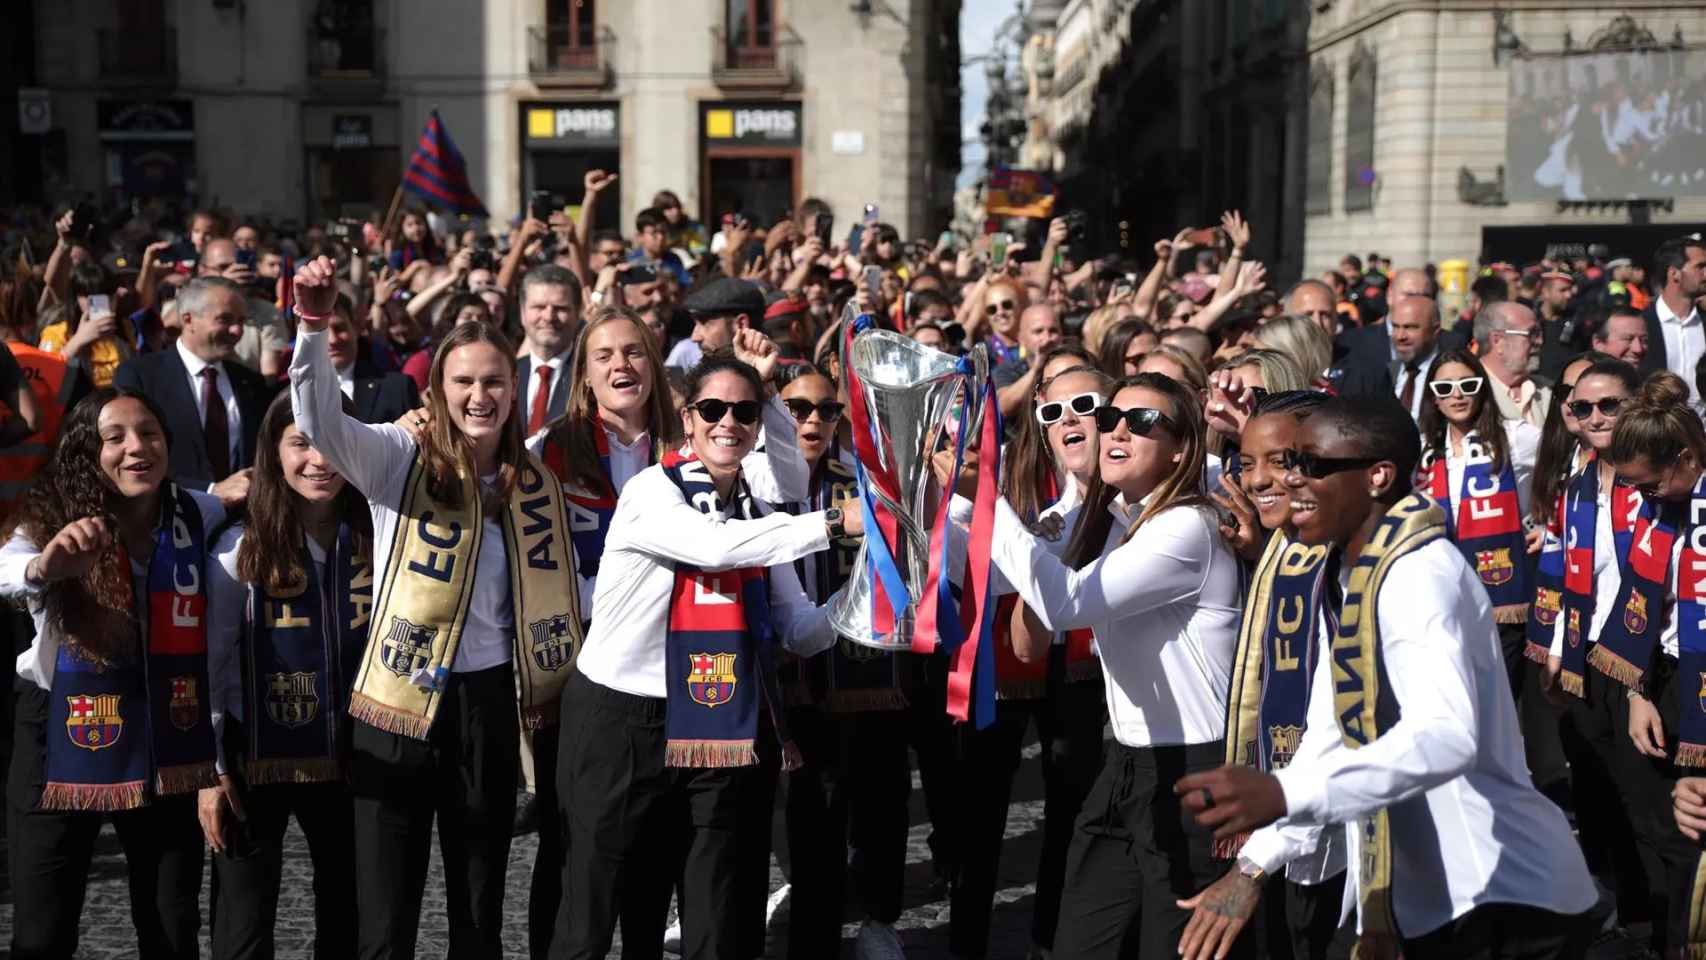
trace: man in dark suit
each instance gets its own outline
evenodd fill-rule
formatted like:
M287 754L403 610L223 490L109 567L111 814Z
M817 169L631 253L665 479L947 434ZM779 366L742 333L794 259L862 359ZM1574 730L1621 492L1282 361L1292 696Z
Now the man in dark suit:
M242 287L222 277L198 277L183 287L176 299L181 332L173 347L127 360L116 372L113 385L145 393L162 409L170 435L169 473L172 480L188 488L212 492L230 507L246 501L258 427L274 392L259 374L235 360L235 349L244 332L247 304Z
M1680 376L1690 387L1691 403L1698 412L1703 399L1696 394L1694 369L1706 353L1706 333L1694 302L1706 288L1706 242L1697 234L1664 242L1655 252L1652 272L1663 284L1658 294L1644 312L1647 330L1647 351L1639 367L1643 375L1660 370L1668 370Z
M333 315L328 325L328 353L340 382L340 388L353 403L357 418L366 423L391 423L422 405L419 392L413 380L399 372L381 372L373 362L370 342L357 334L353 316L353 305L347 296L339 293Z
M1422 387L1435 354L1464 347L1470 339L1464 330L1441 331L1437 306L1428 296L1431 287L1424 271L1413 269L1396 270L1388 286L1391 310L1387 321L1342 332L1336 343L1335 362L1343 371L1338 392L1345 396L1402 396L1404 380L1414 379L1410 394L1412 414L1418 409ZM1426 301L1428 309L1412 308L1403 310L1405 332L1395 345L1392 329L1405 302L1413 300Z
M570 355L581 324L581 285L573 273L555 264L532 268L523 278L521 319L525 341L525 351L518 365L519 387L517 392L518 410L523 419L524 435L529 436L564 412L570 388L568 381L571 369Z

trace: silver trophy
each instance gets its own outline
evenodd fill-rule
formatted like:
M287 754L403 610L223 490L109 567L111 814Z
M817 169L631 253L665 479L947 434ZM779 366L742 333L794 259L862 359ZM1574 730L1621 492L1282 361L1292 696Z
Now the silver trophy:
M874 586L866 566L872 540L881 532L867 528L847 586L831 600L830 622L840 635L861 644L887 650L907 650L911 648L917 600L923 595L928 570L930 533L941 492L931 467L931 456L939 450L952 450L963 422L969 443L985 414L981 397L990 372L986 347L978 346L968 357L973 373L962 373L959 358L925 346L906 336L876 328L857 334L845 362L856 372L863 386L866 412L873 428L877 458L897 478L899 503L879 488L870 464L863 464L872 495L898 517L898 542L893 547L894 559L914 603L895 612L893 630L879 633L873 629ZM971 400L969 408L961 403L969 380Z

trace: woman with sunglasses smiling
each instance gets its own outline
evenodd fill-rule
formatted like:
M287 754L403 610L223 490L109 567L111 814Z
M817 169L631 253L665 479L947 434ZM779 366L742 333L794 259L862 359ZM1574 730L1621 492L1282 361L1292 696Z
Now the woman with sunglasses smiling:
M661 944L671 889L681 883L684 956L735 956L743 912L739 872L740 850L756 842L740 809L762 785L759 752L779 752L784 769L798 767L798 756L786 739L774 670L775 640L802 657L826 650L836 639L825 612L804 595L791 563L827 548L831 541L861 532L858 514L833 508L796 516L762 510L745 481L742 464L758 440L765 385L756 369L730 356L713 352L689 374L681 419L687 442L632 478L619 497L600 562L589 635L564 694L563 723L577 735L560 739L558 777L567 828L566 895L551 949L573 957L606 955L620 914L626 943Z
M1627 691L1627 722L1614 735L1611 772L1626 803L1644 859L1657 859L1667 884L1668 916L1653 918L1655 927L1663 920L1669 925L1665 941L1673 947L1687 942L1691 900L1682 894L1691 888L1699 855L1692 842L1674 827L1671 796L1680 772L1700 773L1706 765L1706 713L1693 708L1706 692L1706 595L1697 584L1706 566L1706 429L1688 404L1688 384L1672 374L1661 372L1651 376L1621 410L1607 457L1615 464L1619 479L1641 491L1644 519L1656 543L1650 553L1632 553L1622 610L1629 611L1634 600L1662 627L1644 634L1645 649L1630 647L1639 675Z
M1414 486L1435 499L1445 512L1447 531L1492 597L1514 697L1520 694L1529 605L1533 597L1524 519L1528 514L1528 499L1539 431L1523 420L1504 421L1488 386L1489 379L1479 359L1464 349L1443 352L1432 365L1425 382L1428 394L1421 411L1422 454Z
M1187 822L1169 786L1187 772L1212 769L1223 762L1227 695L1241 603L1239 563L1222 539L1213 507L1201 495L1205 439L1200 397L1166 376L1141 374L1117 382L1108 404L1095 411L1099 461L1063 556L1058 558L1005 501L998 504L993 560L1048 631L1092 628L1100 656L1106 701L1115 737L1077 823L1068 853L1055 954L1074 957L1118 957L1129 931L1138 955L1149 960L1173 957L1189 913L1177 904L1219 876L1225 865L1215 858L1211 833Z

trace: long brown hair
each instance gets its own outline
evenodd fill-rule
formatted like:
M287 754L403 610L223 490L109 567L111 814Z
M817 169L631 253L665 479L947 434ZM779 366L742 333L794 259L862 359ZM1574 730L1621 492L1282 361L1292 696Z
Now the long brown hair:
M272 596L290 595L304 587L307 575L300 558L303 536L298 507L299 496L287 483L278 449L286 430L295 420L288 391L275 398L266 411L259 428L254 467L247 502L247 519L237 559L237 579L257 586ZM371 535L371 517L364 497L348 482L335 500L339 521L349 523L360 540ZM344 413L354 415L353 403L344 397Z
M1045 391L1054 378L1039 381L1029 401L1013 420L1013 433L1003 452L1002 494L1022 517L1033 520L1047 507L1042 494L1055 479L1057 468L1048 445L1045 428L1036 422L1034 411ZM1070 373L1091 373L1097 376L1100 389L1105 391L1110 380L1094 367L1094 359L1082 345L1070 341L1058 344L1043 352L1034 363L1040 376L1056 358L1063 356L1077 359L1079 363L1058 373L1056 377Z
M673 412L667 386L662 380L664 363L655 338L636 312L624 306L610 305L596 310L582 326L572 353L571 388L564 412L549 428L549 441L561 446L569 475L566 479L584 490L596 492L604 489L609 480L603 473L597 451L598 408L596 399L587 375L590 335L605 324L625 322L631 324L639 336L648 364L647 428L657 457L680 443L680 422Z
M444 389L444 368L448 356L459 347L480 343L490 345L510 362L509 372L513 386L516 381L514 362L516 348L502 332L484 323L458 324L437 347L430 373L428 407L431 417L429 426L421 438L420 455L428 477L428 491L435 500L455 508L462 508L462 474L476 471L473 444L451 420ZM483 505L487 513L493 512L508 499L525 454L521 427L513 395L505 411L498 450L499 476L496 489Z
M1483 386L1473 399L1472 427L1491 462L1491 467L1495 474L1504 469L1508 461L1508 443L1498 405L1492 393L1494 383L1477 357L1462 348L1441 353L1432 364L1426 382L1430 385L1438 379L1440 371L1446 364L1453 363L1468 367L1474 376L1482 379ZM1421 406L1420 429L1423 449L1442 459L1448 450L1448 421L1438 408L1437 399L1432 396L1431 387Z
M1128 388L1143 388L1165 395L1173 410L1165 411L1174 422L1180 457L1174 467L1150 493L1137 519L1126 531L1120 543L1127 542L1144 523L1165 510L1179 506L1201 506L1209 502L1202 492L1204 466L1206 455L1205 421L1198 396L1186 386L1162 374L1142 373L1116 381L1109 398ZM1080 568L1102 554L1113 522L1109 507L1119 491L1103 481L1098 473L1091 481L1063 559L1072 568Z
M105 387L95 391L78 403L64 419L57 447L5 523L2 536L6 539L21 531L37 549L45 547L68 523L90 517L105 518L114 540L88 572L77 578L54 582L42 595L45 617L70 644L106 662L128 660L138 653L131 576L124 557L113 508L122 500L100 467L101 440L98 423L105 406L120 399L136 399L153 415L169 447L171 440L165 419L156 404L144 394L124 388Z
M1634 397L1620 409L1608 455L1613 464L1624 464L1639 458L1646 458L1653 466L1663 468L1675 463L1684 450L1692 452L1697 466L1706 467L1706 428L1688 404L1688 386L1679 376L1666 372L1655 372L1646 379Z

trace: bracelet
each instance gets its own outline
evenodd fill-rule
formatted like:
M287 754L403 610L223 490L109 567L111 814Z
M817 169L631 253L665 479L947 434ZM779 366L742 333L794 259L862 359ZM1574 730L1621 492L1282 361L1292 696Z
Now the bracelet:
M315 324L327 323L332 317L332 314L320 315L314 315L306 313L298 306L293 306L293 311L300 320Z

